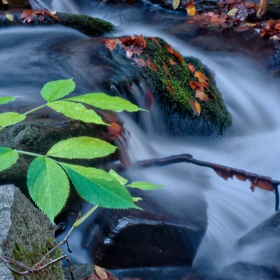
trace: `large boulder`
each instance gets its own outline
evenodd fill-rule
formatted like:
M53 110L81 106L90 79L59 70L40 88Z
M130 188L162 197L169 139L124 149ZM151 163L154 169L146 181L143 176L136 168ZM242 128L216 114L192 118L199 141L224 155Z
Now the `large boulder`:
M51 249L57 244L54 235L54 225L52 225L48 217L39 210L33 206L31 202L20 192L20 190L12 185L2 185L0 188L0 254L10 257L31 267L39 261ZM45 269L43 273L31 275L28 276L33 280L46 279L59 280L63 279L63 272L61 267L61 263L57 263ZM10 270L0 261L0 279L4 280L21 279L18 275L12 274ZM49 262L50 258L55 259L61 256L61 250L59 249L46 258ZM18 270L22 270L22 268L17 268Z
M193 194L184 194L179 196L170 193L162 189L147 193L141 192L135 193L132 195L140 196L144 199L137 204L144 210L123 210L119 211L104 209L100 209L92 223L92 241L89 247L95 263L100 266L108 268L132 268L139 267L191 265L196 254L198 248L207 228L207 209L205 201L199 195Z

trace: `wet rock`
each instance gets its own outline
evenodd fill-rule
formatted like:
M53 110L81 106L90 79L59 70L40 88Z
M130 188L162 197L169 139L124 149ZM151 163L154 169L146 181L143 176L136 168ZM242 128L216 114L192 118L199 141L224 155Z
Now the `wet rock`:
M1 2L5 3L5 6L2 8L9 9L31 9L31 6L29 0L7 0L3 1L1 0L0 2ZM0 4L0 11L1 9L1 3Z
M152 193L137 192L132 194L144 198L137 204L144 210L123 210L119 211L104 209L100 209L93 221L92 241L89 247L95 263L100 266L108 268L125 268L138 267L191 265L207 227L206 203L202 198L195 194L180 195L179 197L164 190L157 190Z
M94 265L90 264L73 264L75 265L71 265L71 267L74 277L75 280L83 280L90 276L91 274L95 273ZM68 267L66 267L62 270L64 270L65 279L70 280L72 280Z
M25 24L23 20L21 20L21 13L10 13L13 17L12 21L7 18L4 13L0 14L0 27L16 26L23 25L27 27L30 26L42 26L59 25L63 25L77 30L89 36L94 37L100 36L107 32L109 32L113 29L113 25L110 23L100 19L91 17L86 15L81 15L62 13L57 12L56 15L59 19L59 21L47 15L44 15L44 21L39 21L38 17L35 17L31 23Z
M94 125L68 119L58 115L49 113L48 114L28 116L24 121L12 126L6 128L0 132L0 146L31 152L43 155L45 155L50 148L57 142L73 137L85 136L96 137L108 140L110 139L106 138L107 128L103 126ZM0 179L0 183L16 183L20 181L25 181L27 172L29 165L34 158L29 156L23 156L21 155L16 163L12 167L1 172ZM85 166L101 165L108 160L112 160L114 156L108 157L97 161L95 160L77 160L72 162L76 164L81 164Z
M246 258L251 262L262 266L273 267L271 266L279 267L280 251L280 241L279 237L280 231L280 211L275 213L275 214L253 229L238 241L238 246L240 253L241 258Z
M0 190L0 254L11 257L29 266L33 266L37 262L52 248L57 244L54 238L54 227L51 223L48 217L39 210L33 206L31 202L16 188L12 185L1 185ZM59 280L63 279L63 274L61 264L57 263L44 270L44 274L36 274L28 278L33 280L38 279L48 279ZM19 279L19 277L11 274L10 270L0 261L0 279L3 280ZM55 259L61 256L61 250L56 250L50 257Z

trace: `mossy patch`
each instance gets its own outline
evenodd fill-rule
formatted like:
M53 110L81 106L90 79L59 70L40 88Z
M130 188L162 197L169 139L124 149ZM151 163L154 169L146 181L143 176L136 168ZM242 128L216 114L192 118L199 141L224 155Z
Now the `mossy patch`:
M105 21L97 18L93 18L89 16L85 15L80 15L61 13L57 13L58 18L60 19L60 23L68 27L70 27L76 29L85 34L91 37L95 37L100 36L105 33L108 32L112 31L113 27L114 26L110 23Z
M16 243L11 258L12 258L30 267L34 266L37 262L41 260L45 254L57 244L54 238L49 238L45 245L41 244L32 244L32 250L27 251L18 243ZM60 262L58 262L46 268L41 272L36 274L30 274L24 277L21 276L13 272L14 279L19 280L23 279L34 280L42 280L40 279L49 280L60 280L64 279L64 277ZM59 247L58 249L48 256L44 264L48 263L51 259L53 260L60 257L62 255L62 251ZM16 265L12 265L15 269L22 271L25 269L20 268Z
M146 62L149 58L157 67L157 71L146 67L141 68L142 75L147 79L153 89L153 93L164 118L169 127L167 128L171 134L192 135L199 135L204 136L214 134L222 135L228 129L231 124L231 116L228 111L217 88L213 77L210 72L198 59L186 57L182 60L179 54L174 49L175 54L168 51L168 44L160 38L156 38L157 42L153 40L147 40L147 46L141 56ZM208 90L205 90L209 97L209 101L205 102L195 97L195 91L190 88L190 81L198 81L189 70L188 63L190 63L194 66L196 71L203 73L209 79ZM199 103L201 107L201 114L197 117L194 113L191 105L188 99L191 99ZM188 124L178 128L178 124L183 124L183 122L192 122L193 125ZM213 98L212 94L217 97ZM188 131L183 131L185 129Z

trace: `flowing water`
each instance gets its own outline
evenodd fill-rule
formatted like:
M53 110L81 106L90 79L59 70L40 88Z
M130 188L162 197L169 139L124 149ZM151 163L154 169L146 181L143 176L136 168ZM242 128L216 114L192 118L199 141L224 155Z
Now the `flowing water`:
M261 65L237 53L219 52L206 52L193 47L164 30L175 28L177 16L180 23L186 19L179 14L172 14L147 4L128 6L122 5L122 11L126 18L131 19L129 23L122 17L123 25L120 25L120 15L114 4L93 6L79 9L68 0L64 6L57 6L64 1L47 2L51 10L70 11L78 13L85 12L91 16L104 17L118 27L110 36L137 34L162 37L185 56L194 56L202 60L214 73L217 85L233 118L233 125L226 135L215 141L195 138L173 139L153 134L154 128L162 126L151 108L151 114L143 114L143 121L145 132L127 115L121 115L131 136L127 149L132 160L154 158L186 153L192 154L194 158L237 168L262 175L270 176L274 179L280 179L279 154L279 145L277 140L280 136L279 115L280 100L279 85L275 80L271 80ZM165 167L127 171L133 180L144 180L165 185L167 190L179 195L187 190L195 190L204 197L208 205L208 229L194 261L194 267L205 265L212 268L220 268L241 259L235 249L234 243L249 230L274 213L274 194L258 189L252 194L249 183L233 180L225 181L216 175L213 170L181 163ZM39 91L43 84L51 80L73 77L78 87L77 92L85 93L95 90L89 80L87 70L75 69L75 55L72 59L72 67L65 67L64 55L57 54L52 47L56 42L67 43L80 39L88 39L85 35L64 27L48 27L44 28L18 28L0 29L0 95L23 95L22 101L33 104L40 102ZM82 236L78 231L72 240L77 241ZM79 254L80 261L88 261L86 253L84 259Z

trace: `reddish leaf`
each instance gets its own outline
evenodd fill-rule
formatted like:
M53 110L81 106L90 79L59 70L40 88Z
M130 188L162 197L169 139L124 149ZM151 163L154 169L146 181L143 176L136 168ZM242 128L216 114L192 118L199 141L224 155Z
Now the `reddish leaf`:
M125 37L119 38L119 39L123 45L127 45L131 43L132 41L133 40L131 36L127 36L129 37Z
M239 174L235 174L235 176L238 180L245 181L248 179L246 176Z
M183 62L183 58L182 57L178 52L174 51L173 54L178 60L182 65Z
M116 45L115 41L111 39L106 39L105 42L105 46L111 51L113 51L115 49Z
M171 45L168 45L167 47L167 51L172 54L174 53L174 51Z
M173 94L175 94L175 92L171 85L170 85L169 81L166 81L166 85L168 90Z
M218 175L223 178L223 179L227 181L229 179L227 178L232 178L231 171L229 168L223 167L213 167L214 170L217 174Z
M117 139L121 136L123 135L122 129L120 125L114 122L109 125L111 126L108 126L108 135L111 140L113 140Z
M176 65L176 61L175 63L172 59L169 59L170 66L171 65L173 65L171 66Z
M194 73L195 71L195 67L190 63L187 64L187 65L191 73Z
M158 68L154 62L150 59L146 60L146 65L152 70L156 72L157 70L158 72Z
M197 88L202 89L204 89L204 87L202 83L200 82L195 81L191 81L190 84L190 86L192 89L193 90Z
M172 77L164 61L163 63L163 67L164 69L166 74L171 78Z
M52 18L56 20L56 21L60 21L58 17L50 12L49 10L45 9L44 10L44 14L47 15Z
M27 18L30 14L34 12L33 10L24 10L21 15L21 19L23 19Z

